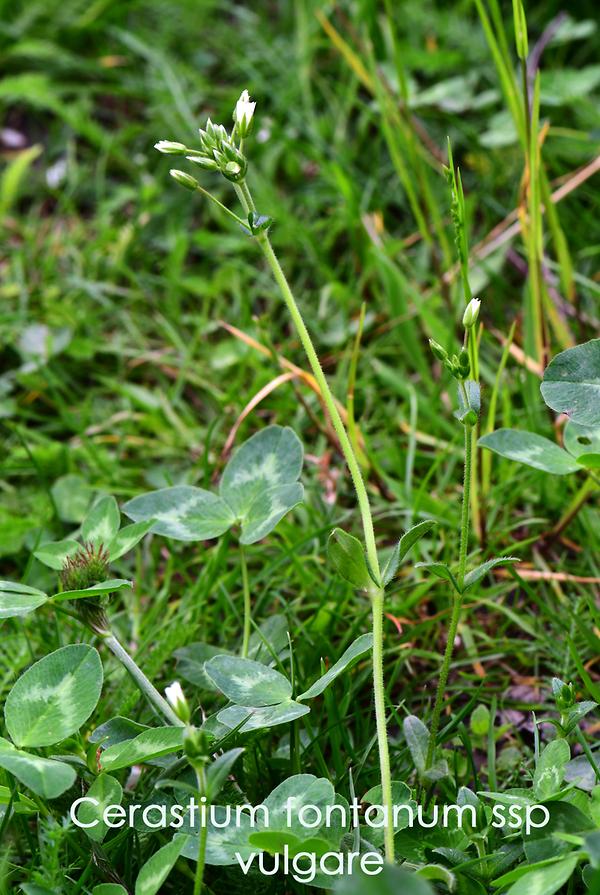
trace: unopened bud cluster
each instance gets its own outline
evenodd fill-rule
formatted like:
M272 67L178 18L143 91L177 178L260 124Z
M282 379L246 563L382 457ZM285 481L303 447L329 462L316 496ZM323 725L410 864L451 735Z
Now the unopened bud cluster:
M233 113L234 127L230 133L223 125L213 123L209 118L204 129L199 129L200 147L194 150L179 142L163 140L156 143L155 148L164 154L185 156L188 160L205 169L219 172L231 182L238 183L245 179L247 171L247 160L241 148L241 142L250 132L256 103L251 101L247 90L244 90L237 102ZM200 184L190 175L177 169L173 169L169 172L178 183L192 191Z
M444 366L451 374L456 379L463 382L469 378L470 370L470 362L467 350L463 348L458 355L454 354L451 357L446 350L438 343L430 338L429 342L431 350L435 357L442 362Z

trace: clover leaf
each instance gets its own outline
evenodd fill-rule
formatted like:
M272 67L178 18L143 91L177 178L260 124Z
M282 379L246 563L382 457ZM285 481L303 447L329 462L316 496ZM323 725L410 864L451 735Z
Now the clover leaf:
M241 525L240 543L245 545L254 543L269 534L286 514L303 499L303 487L298 481L302 467L303 453L301 442L291 428L273 425L252 436L236 451L223 472L218 493L191 486L178 486L157 490L134 498L123 507L124 512L137 523L149 522L151 531L179 540L194 541L218 537L236 524Z

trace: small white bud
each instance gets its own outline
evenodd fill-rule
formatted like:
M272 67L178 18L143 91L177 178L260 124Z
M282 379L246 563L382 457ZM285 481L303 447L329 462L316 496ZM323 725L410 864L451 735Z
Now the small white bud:
M465 328L470 328L476 324L478 318L481 302L479 299L473 298L466 307L463 317L462 323Z
M233 119L235 123L237 135L242 139L246 137L250 131L252 121L256 104L256 102L251 102L248 91L244 90L240 96L236 104L233 115Z
M166 154L183 155L189 151L185 145L179 142L165 140L161 140L154 144L154 148L160 152Z
M179 718L186 723L190 721L190 709L179 681L176 681L165 689L165 694L167 701Z
M197 180L187 173L177 169L171 169L169 173L179 184L192 191L197 189L199 185Z

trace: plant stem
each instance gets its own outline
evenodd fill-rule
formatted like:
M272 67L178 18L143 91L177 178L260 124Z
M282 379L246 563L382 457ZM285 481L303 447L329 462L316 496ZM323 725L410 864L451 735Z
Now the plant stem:
M244 546L239 544L240 553L243 589L243 628L242 657L246 658L248 654L251 628L251 603L247 564Z
M198 854L195 878L193 891L193 895L198 895L202 892L205 864L207 837L207 824L201 824L198 839ZM206 782L205 771L203 767L195 768L199 796L204 795L206 790ZM208 803L207 805L207 815L208 813Z
M372 515L366 488L359 463L316 352L311 338L286 277L266 233L261 233L256 238L274 276L301 342L314 376L318 384L354 485L362 521L367 558L372 574L377 582L381 579ZM374 586L371 596L373 605L373 679L377 735L381 778L383 805L387 808L388 822L385 833L385 844L386 860L394 863L394 839L392 821L392 794L390 765L385 708L385 694L383 678L383 618L384 588ZM236 184L236 191L246 212L256 211L247 183Z
M459 623L462 604L462 593L454 593L452 614L447 636L446 645L438 682L432 718L426 763L426 768L430 768L433 760L439 728L442 708L454 647L454 643ZM464 468L464 477L461 514L458 581L459 587L462 592L465 577L469 532L469 513L472 455L472 427L467 425L464 429L465 441Z
M382 805L387 807L387 823L384 828L384 836L386 860L394 862L394 831L392 811L392 795L390 761L388 744L385 705L385 694L383 668L383 626L384 592L383 588L377 588L372 595L373 658L373 683L376 724L382 792Z
M108 648L124 666L134 680L137 686L150 702L168 722L171 725L180 727L185 726L162 696L142 671L130 655L111 632L101 635L102 639Z
M590 495L598 486L592 477L588 477L578 491L567 509L552 530L550 534L553 538L558 537L571 522L585 503Z

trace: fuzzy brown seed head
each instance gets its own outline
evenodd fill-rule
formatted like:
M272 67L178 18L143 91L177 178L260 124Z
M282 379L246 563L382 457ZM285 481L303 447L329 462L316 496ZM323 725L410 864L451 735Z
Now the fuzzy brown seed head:
M95 546L90 543L85 543L79 552L65 560L60 576L62 585L64 590L82 590L107 580L109 576L109 555L102 544Z

